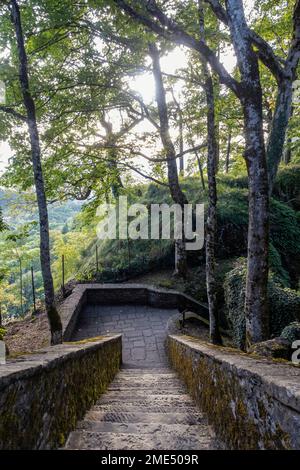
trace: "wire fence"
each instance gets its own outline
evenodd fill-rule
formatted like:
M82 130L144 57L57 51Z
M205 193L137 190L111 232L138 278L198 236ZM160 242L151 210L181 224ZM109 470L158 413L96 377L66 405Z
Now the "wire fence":
M66 297L70 291L69 284L74 282L124 282L130 278L154 269L168 267L172 264L173 257L171 244L163 244L161 239L148 246L144 243L137 249L138 244L129 240L119 240L110 246L99 246L99 241L92 242L86 251L86 255L79 260L76 270L69 267L73 260L68 258L64 252L60 259L59 279L56 279L56 289L58 297ZM18 280L15 274L7 288L8 292L8 299L4 302L0 299L0 324L15 318L22 318L28 314L37 315L43 308L44 297L41 274L33 265L23 268L21 259L19 265ZM9 293L13 292L14 302L10 302Z

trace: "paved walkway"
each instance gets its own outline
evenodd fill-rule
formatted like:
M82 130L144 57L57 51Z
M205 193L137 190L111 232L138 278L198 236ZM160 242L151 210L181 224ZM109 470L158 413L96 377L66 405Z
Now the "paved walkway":
M123 367L132 368L148 368L163 367L167 366L167 359L164 344L166 337L166 330L168 319L172 316L179 312L175 309L160 309L142 305L140 306L129 305L113 306L94 306L88 305L82 311L78 320L76 332L73 336L73 340L77 340L109 333L123 333Z
M70 433L65 449L130 450L128 449L187 450L214 449L215 445L214 435L207 423L206 418L198 409L177 374L169 368L164 346L168 319L179 312L175 309L160 309L147 306L124 305L120 306L88 306L81 312L73 339L77 340L109 333L123 333L123 366L107 390L79 423L74 431Z

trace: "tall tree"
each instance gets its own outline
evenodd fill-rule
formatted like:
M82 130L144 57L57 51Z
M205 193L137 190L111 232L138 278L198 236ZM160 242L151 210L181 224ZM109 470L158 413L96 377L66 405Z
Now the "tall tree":
M181 206L183 214L184 206L188 201L179 184L178 173L176 161L176 151L170 135L169 127L168 106L167 108L166 96L160 64L160 60L159 51L155 43L149 43L149 53L151 57L153 66L153 73L156 89L156 99L158 110L160 125L160 134L166 157L168 174L168 181L171 194L173 201ZM187 272L187 257L185 247L184 233L182 230L182 239L175 239L175 274L185 277Z
M263 129L262 94L259 72L258 58L253 49L250 32L245 19L243 5L241 0L226 0L228 21L241 75L240 92L240 97L244 115L244 123L246 147L245 154L249 180L249 216L247 276L245 309L246 315L246 325L247 345L260 341L268 337L268 316L267 293L268 269L269 217L268 177Z
M228 136L226 152L225 170L226 173L230 172L229 171L230 161L231 147L232 131L230 127L228 130Z
M207 111L207 164L208 186L208 211L206 227L206 272L207 294L209 307L210 325L210 339L214 344L218 344L222 343L221 336L219 330L219 320L217 298L216 275L216 266L215 251L217 232L217 192L216 175L218 163L218 146L216 129L215 104L214 88L213 79L205 60L202 60L203 78L203 86L206 97ZM206 44L203 0L198 0L199 23L200 39Z
M293 35L291 45L286 59L282 67L277 59L277 66L273 73L277 81L278 89L276 103L267 149L267 157L269 172L269 191L271 195L272 192L279 164L282 159L284 150L284 146L286 139L288 125L292 114L292 107L293 85L297 76L297 69L300 59L300 0L296 0L293 17Z
M37 123L35 104L30 91L28 72L28 61L25 47L19 6L16 0L10 0L9 6L16 36L19 62L19 78L23 99L24 105L26 109L28 130L30 138L32 163L33 169L37 200L39 214L40 234L40 256L44 287L46 312L48 316L51 333L51 344L58 344L62 342L62 325L61 320L55 305L54 290L50 262L49 224L48 219L48 214L41 161L41 155L39 135Z
M258 57L255 53L252 45L255 39L259 47L262 40L264 46L259 48L265 53L266 43L261 38L257 39L246 23L242 0L226 0L226 12L218 1L209 2L216 10L217 16L226 14L233 44L236 52L241 78L240 82L230 75L211 48L206 43L185 31L174 19L170 19L166 13L160 8L155 0L138 2L129 2L122 0L113 0L117 5L134 19L161 36L174 42L179 43L198 52L202 58L208 62L214 72L219 76L220 82L227 86L239 99L243 109L246 146L245 152L249 181L249 221L248 244L248 265L245 307L247 327L247 345L264 340L268 337L268 317L267 294L268 270L269 215L268 186L268 176L263 131L262 100L262 93L259 74ZM268 57L272 55L267 47Z

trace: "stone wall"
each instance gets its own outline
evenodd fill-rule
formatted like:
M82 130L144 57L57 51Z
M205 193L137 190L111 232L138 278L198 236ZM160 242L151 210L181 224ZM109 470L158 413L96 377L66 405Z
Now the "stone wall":
M256 357L251 357L227 348L220 348L189 337L181 336L169 336L168 341L168 352L171 363L186 383L189 390L202 410L206 412L220 440L230 449L300 449L300 368L290 365Z
M93 405L109 384L120 367L122 356L121 335L117 335L110 337L95 338L75 343L69 343L50 347L33 354L9 361L6 365L0 366L0 449L14 450L19 449L54 449L62 446L71 430L75 428L77 421L82 418L87 410Z
M161 289L140 284L80 284L75 287L73 292L65 301L61 306L60 313L62 319L63 327L64 340L67 341L71 338L77 321L78 315L81 310L86 304L95 305L115 305L119 304L148 305L158 308L178 308L181 312L187 309L195 312L203 323L208 324L208 309L206 305L198 302L190 296L176 291Z

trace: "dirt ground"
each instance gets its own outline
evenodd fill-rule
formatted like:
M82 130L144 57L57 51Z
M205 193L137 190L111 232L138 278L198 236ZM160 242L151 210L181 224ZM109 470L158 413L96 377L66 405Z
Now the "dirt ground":
M9 351L9 355L13 356L25 353L31 353L43 347L50 345L50 335L47 316L45 312L43 312L34 317L28 316L19 321L13 321L5 325L6 330L5 341Z

